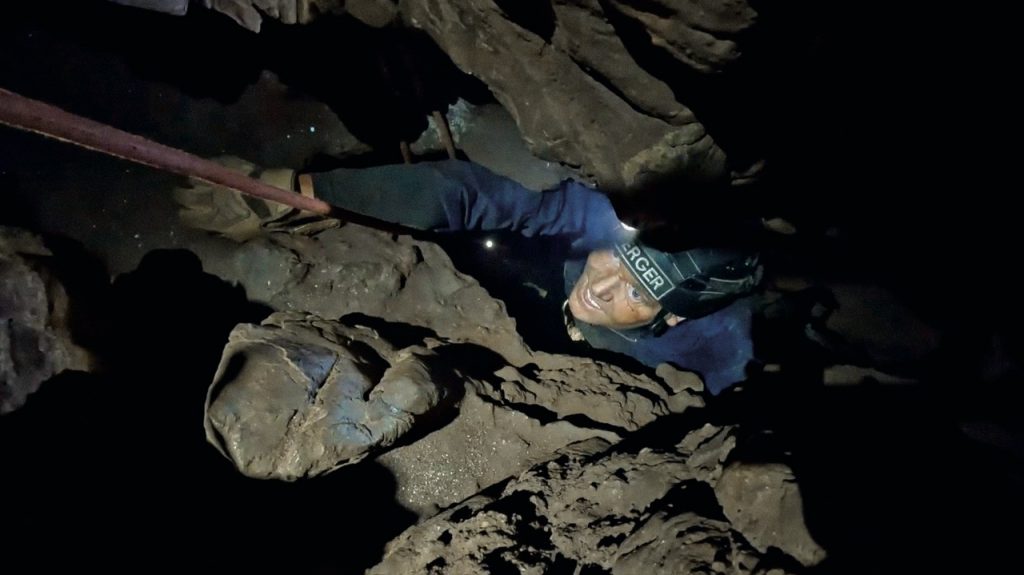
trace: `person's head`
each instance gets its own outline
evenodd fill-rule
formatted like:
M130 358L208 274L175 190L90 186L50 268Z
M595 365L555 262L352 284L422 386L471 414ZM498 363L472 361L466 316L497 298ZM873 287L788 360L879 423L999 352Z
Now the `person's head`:
M760 279L760 267L755 256L748 256L729 250L699 249L673 253L663 252L638 243L627 242L616 245L614 249L593 251L589 255L583 271L568 296L568 305L573 317L588 324L616 329L627 329L651 324L657 333L686 319L701 317L724 307L737 298L751 291Z
M643 326L655 320L662 311L662 306L643 286L639 280L613 249L590 252L583 272L576 282L568 297L569 310L576 319L592 325L621 329ZM668 312L664 318L667 325L676 325L682 318Z

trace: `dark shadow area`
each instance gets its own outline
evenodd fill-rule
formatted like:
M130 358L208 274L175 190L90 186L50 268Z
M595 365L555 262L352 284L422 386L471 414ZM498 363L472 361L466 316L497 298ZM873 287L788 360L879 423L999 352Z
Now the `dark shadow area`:
M414 30L395 28L377 29L369 27L352 18L325 18L299 28L268 21L263 33L268 68L277 72L284 83L327 104L356 138L374 148L376 153L360 158L359 162L392 163L401 162L399 141L413 142L427 126L427 117L435 110L443 112L461 96L476 103L493 100L486 87L477 79L462 73L427 35ZM309 166L314 171L332 167L324 164ZM332 63L325 67L324 59Z
M461 373L482 381L495 381L494 372L507 364L506 360L494 350L473 343L456 343L448 342L429 350L438 358L441 365L449 366ZM428 338L444 343L444 339L431 329L404 323L395 322L361 313L350 313L338 319L344 325L369 327L398 349L411 346L425 346ZM457 379L454 374L438 374L443 378L452 380Z
M351 327L361 326L371 328L385 340L400 349L408 346L424 345L424 341L429 338L440 339L434 330L429 328L402 323L392 322L382 318L368 315L363 313L356 312L347 314L338 319L339 323Z
M702 517L719 521L727 520L721 507L717 502L713 489L706 483L693 479L689 479L676 484L661 498L651 502L648 507L649 511L666 510L670 513L674 510L684 510L691 511Z
M516 322L516 329L531 348L554 353L568 353L575 348L565 335L565 327L560 308L565 298L562 275L563 264L570 255L567 241L558 238L542 237L526 238L511 232L476 233L476 232L452 234L433 234L425 238L440 245L450 257L458 271L472 276L494 297L503 301L509 314Z
M482 381L492 382L499 381L494 372L507 365L507 361L493 350L476 344L468 343L450 343L434 350L444 365L454 366L461 373Z
M828 289L811 287L794 293L764 294L760 296L759 311L754 314L751 329L755 356L760 364L775 364L783 370L790 385L817 386L821 384L824 368L838 364L871 365L860 351L849 346L837 336L833 345L823 339L835 335L820 325L821 321L815 317L814 307L834 301Z
M144 80L167 82L194 96L211 97L224 104L236 100L244 88L258 79L258 36L207 10L195 10L183 17L127 8L103 1L70 2L64 1L43 6L38 4L11 6L0 27L3 32L5 48L0 54L0 68L4 73L4 88L130 131L151 128L148 124L147 100L132 96L130 83L115 81L127 73ZM110 61L115 54L118 64Z
M194 98L212 98L225 105L237 101L247 87L258 81L263 70L273 71L295 96L308 95L328 105L354 137L375 149L361 162L400 163L399 141L413 142L427 126L427 117L435 110L443 112L461 96L475 103L494 101L486 87L477 79L462 73L425 33L396 27L375 29L349 16L322 17L307 25L286 25L265 17L259 35L248 31L221 14L197 7L181 17L128 8L100 0L11 6L0 27L3 38L0 62L4 88L130 132L159 139L167 145L187 147L195 142L174 142L171 136L160 134L149 106L160 105L162 97L136 93L139 80L167 84ZM331 162L325 158L311 169L330 167ZM192 149L197 153L217 153Z
M988 8L966 11L914 3L871 8L857 3L749 2L757 14L756 25L734 37L743 55L719 75L691 70L653 42L644 26L603 0L602 7L638 65L669 83L679 101L692 109L738 170L762 156L768 161L754 190L720 192L726 215L761 201L757 215L784 216L795 224L810 244L830 244L845 257L829 254L813 263L821 269L880 283L897 291L909 304L966 331L990 329L993 318L1009 314L1018 325L1021 314L1000 304L1013 298L1011 276L1005 264L1017 213L1004 199L1012 162L1001 148L978 144L994 140L1010 109L1003 86L1013 35ZM985 289L994 296L967 309L949 305L971 280L938 277L953 262L963 262L966 268L991 272ZM706 211L715 220L718 206L697 203L693 212L699 229ZM699 238L716 226L703 226Z
M507 16L513 22L535 34L546 42L550 43L556 26L556 17L550 0L495 0L496 4Z
M282 567L294 572L358 573L380 560L384 543L413 523L415 517L394 503L395 482L389 471L368 462L316 479L291 484L245 479L205 441L202 423L205 394L230 331L239 322L259 322L269 311L246 300L244 292L203 271L197 257L184 250L159 250L147 254L135 271L118 277L111 286L109 333L100 346L106 368L103 374L64 373L45 383L24 408L0 419L0 436L4 445L4 493L11 494L4 528L8 544L29 549L40 543L67 551L33 558L36 568L71 560L79 567L125 569L143 558L181 567L201 564L237 572Z
M113 327L112 306L109 274L102 262L78 241L62 236L44 236L44 243L53 255L45 259L47 268L64 288L68 302L68 313L65 320L74 342L87 349L99 351L105 344L105 340L111 336Z
M31 221L32 206L18 192L20 184L18 175L6 169L4 165L0 164L0 188L5 194L5 207L0 213L0 225L9 226L22 226L27 221Z
M626 438L612 450L634 452L647 448L671 448L690 431L708 422L719 425L738 425L738 445L729 459L751 462L780 462L791 466L801 491L805 521L813 538L829 552L825 562L806 571L811 574L954 572L1000 572L1015 563L1016 519L1024 510L1024 455L1007 445L969 437L962 427L964 412L958 399L935 391L936 386L886 386L869 384L844 388L813 386L766 374L718 397L706 410L694 410L660 419ZM1021 391L1005 392L997 398L1019 406ZM1018 426L1005 425L1004 432L1016 431L1016 442L1024 436ZM984 388L971 391L974 395L988 392Z
M744 390L724 395L712 407L712 419L724 423L739 423L746 438L768 429L770 439L756 438L758 458L776 457L792 467L801 489L806 522L814 539L828 551L829 557L814 573L889 573L967 571L980 572L997 571L1012 562L1013 529L1004 522L1024 511L1020 471L1024 463L973 443L958 429L958 410L953 398L944 396L927 387L867 385L845 388L811 387L765 376L762 380L749 382Z
M677 173L644 176L633 189L616 191L607 189L616 214L621 221L638 230L637 240L646 245L665 251L673 252L708 246L758 251L778 248L785 238L779 234L765 230L762 220L777 216L784 211L779 205L774 205L764 189L754 186L730 186L720 182L712 183L695 181L692 175Z
M618 10L611 1L602 0L600 4L604 13L638 66L665 82L676 95L677 100L695 112L698 119L714 136L715 140L729 155L734 168L745 168L763 153L767 137L764 112L772 108L771 94L765 94L763 81L771 73L778 74L784 61L773 60L764 40L755 36L758 26L733 36L728 36L719 31L711 33L717 38L738 43L744 56L725 66L725 71L711 72L700 71L677 59L667 49L652 42L651 32L639 21ZM661 18L672 18L674 12L656 4L645 2L636 7Z

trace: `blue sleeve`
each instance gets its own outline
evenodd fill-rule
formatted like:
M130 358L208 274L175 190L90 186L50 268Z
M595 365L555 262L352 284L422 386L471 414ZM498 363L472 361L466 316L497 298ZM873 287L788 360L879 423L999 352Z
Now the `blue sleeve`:
M715 395L745 379L748 365L755 360L752 336L753 298L741 298L723 309L703 317L686 321L668 329L663 335L655 337L648 332L626 333L577 322L588 344L596 348L609 350L628 355L650 367L656 367L662 363L672 364L679 368L698 373L711 394Z
M332 205L380 220L424 230L447 231L514 231L526 236L563 236L571 239L576 247L590 249L607 246L617 239L620 227L610 202L606 196L577 182L565 181L553 189L540 192L529 190L516 182L470 162L450 160L410 165L393 165L359 169L341 169L313 175L316 196Z
M634 352L641 362L653 366L663 362L671 363L681 368L699 373L711 394L718 395L727 388L746 379L746 370L749 363L754 360L752 333L753 298L743 298L716 312L703 317L687 321L671 328L661 337L649 338Z

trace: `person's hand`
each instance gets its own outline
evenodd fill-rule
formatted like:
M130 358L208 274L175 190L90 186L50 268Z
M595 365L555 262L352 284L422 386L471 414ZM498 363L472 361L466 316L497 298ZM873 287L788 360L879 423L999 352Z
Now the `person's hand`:
M184 224L190 227L210 231L238 241L245 241L255 236L265 229L281 229L309 233L337 225L336 221L323 219L279 203L268 201L191 178L188 185L174 190L173 197L180 206L179 216ZM222 165L281 189L294 190L295 171L287 168L263 170L251 162L232 156L223 156L212 160Z

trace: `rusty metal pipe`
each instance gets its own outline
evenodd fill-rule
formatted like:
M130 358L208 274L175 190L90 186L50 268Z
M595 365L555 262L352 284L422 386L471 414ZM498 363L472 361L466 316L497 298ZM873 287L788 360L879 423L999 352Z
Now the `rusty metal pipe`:
M229 169L221 165L186 152L157 143L145 138L72 114L53 106L0 88L0 123L155 168L186 176L235 190L239 192L311 212L325 215L331 212L331 206L325 202L290 191L283 190Z

